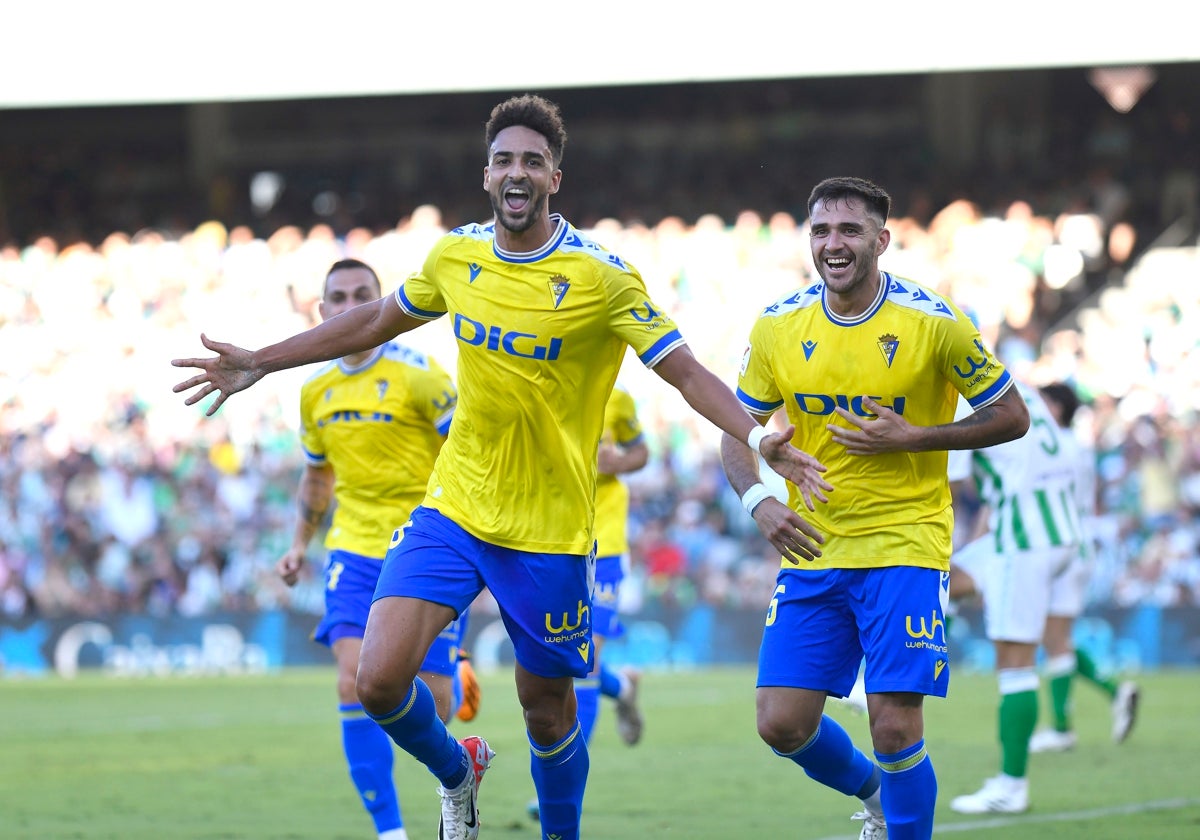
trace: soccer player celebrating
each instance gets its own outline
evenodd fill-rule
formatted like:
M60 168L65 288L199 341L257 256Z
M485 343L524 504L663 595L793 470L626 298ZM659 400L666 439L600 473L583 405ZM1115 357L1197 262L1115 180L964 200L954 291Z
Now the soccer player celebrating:
M738 384L740 402L764 423L781 407L795 428L795 442L825 463L838 493L806 517L800 514L801 496L790 487L788 505L776 500L760 482L759 461L743 442L727 434L721 441L725 472L764 536L783 554L761 644L757 684L757 724L760 737L779 755L802 767L812 779L863 801L861 838L930 838L938 783L924 743L923 697L946 695L949 678L944 612L951 545L952 518L946 450L986 446L1024 435L1029 417L1007 371L984 345L972 323L950 302L926 288L879 270L878 259L889 244L890 197L881 187L859 178L832 178L817 184L809 198L811 251L820 280L768 306L753 325ZM874 762L854 746L845 730L823 713L826 697L848 695L863 658ZM960 392L975 410L969 417L953 420ZM820 551L808 550L815 531L825 538Z
M458 407L422 502L388 549L364 636L356 687L364 708L399 746L427 767L441 781L441 840L478 837L477 789L494 753L482 738L456 742L438 716L430 690L416 674L433 640L486 587L492 592L515 649L517 695L523 708L543 836L578 839L589 758L577 717L573 678L584 678L592 668L591 592L594 576L594 497L604 408L628 346L703 416L738 440L747 441L813 505L830 489L815 458L790 446L790 431L768 435L744 410L731 390L695 359L671 318L650 300L638 270L587 238L548 206L561 184L565 129L556 105L527 94L497 104L486 123L483 186L490 198L493 221L456 228L432 247L421 270L407 278L393 295L355 308L297 335L254 352L200 337L216 357L175 359L173 365L201 370L175 386L189 405L216 393L207 413L270 372L359 352L446 315L458 343Z
M301 442L306 460L298 491L299 514L290 547L275 567L284 582L294 586L304 566L307 549L334 499L337 503L324 545L329 552L325 568L325 613L312 638L332 649L337 666L337 691L342 722L342 743L352 780L382 840L408 840L393 780L393 747L387 735L366 716L355 692L355 681L364 630L389 537L421 501L437 453L450 426L457 398L451 378L435 361L393 342L345 356L321 368L301 386ZM319 310L323 319L333 318L352 307L380 299L382 288L374 269L357 259L334 262L327 274ZM421 666L420 678L431 688L442 721L449 720L455 704L458 652L467 617L465 612L438 636ZM473 674L463 665L469 683L474 683Z

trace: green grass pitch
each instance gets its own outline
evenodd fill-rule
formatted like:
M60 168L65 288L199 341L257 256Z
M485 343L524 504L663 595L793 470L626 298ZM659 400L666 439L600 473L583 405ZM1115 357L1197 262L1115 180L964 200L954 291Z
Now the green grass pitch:
M253 677L124 680L97 678L0 681L0 836L7 840L265 838L284 840L370 840L375 834L350 785L341 754L333 669L317 668ZM643 743L628 749L616 737L611 704L605 702L593 742L583 834L592 840L660 837L693 840L763 836L805 840L857 838L856 801L823 788L768 750L755 735L752 668L647 673L641 694L647 723ZM1125 745L1111 744L1107 701L1089 685L1076 683L1075 703L1080 744L1073 752L1031 757L1031 812L1017 817L964 817L949 811L948 802L996 772L995 680L991 675L955 674L949 698L926 703L927 741L937 770L940 793L936 835L1028 840L1087 837L1093 840L1200 838L1200 793L1194 758L1200 751L1200 678L1190 672L1143 674L1143 702L1137 726ZM532 792L527 746L510 673L484 674L482 713L472 724L453 723L457 735L484 734L498 753L479 797L484 838L537 838L538 830L524 814ZM395 775L411 840L435 837L438 807L433 776L398 752ZM869 751L867 720L831 703L827 709Z

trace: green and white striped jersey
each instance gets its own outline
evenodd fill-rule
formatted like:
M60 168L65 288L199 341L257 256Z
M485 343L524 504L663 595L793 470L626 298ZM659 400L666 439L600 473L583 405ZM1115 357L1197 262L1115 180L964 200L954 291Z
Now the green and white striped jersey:
M1083 457L1079 443L1069 430L1061 428L1036 389L1021 383L1016 384L1029 409L1031 421L1028 431L1022 438L972 452L971 470L981 501L989 507L989 530L998 553L1080 545L1082 532L1078 490L1080 464Z

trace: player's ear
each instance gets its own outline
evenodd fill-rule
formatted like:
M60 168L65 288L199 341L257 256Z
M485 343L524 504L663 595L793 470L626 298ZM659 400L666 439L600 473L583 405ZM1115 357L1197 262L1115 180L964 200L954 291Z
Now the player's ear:
M561 169L555 169L552 175L548 191L548 194L554 195L558 192L561 182L563 173Z
M881 231L877 240L876 255L879 256L886 250L890 242L891 234L889 229L885 227Z
M490 177L489 168L486 164L483 169L483 187L486 192L490 189Z

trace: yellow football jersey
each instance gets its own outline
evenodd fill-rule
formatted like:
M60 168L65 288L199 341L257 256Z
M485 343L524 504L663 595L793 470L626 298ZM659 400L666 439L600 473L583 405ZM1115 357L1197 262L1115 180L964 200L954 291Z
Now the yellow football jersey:
M796 488L789 483L789 503L813 523L826 538L822 557L803 568L854 568L901 565L949 569L952 517L945 451L854 456L834 441L826 425L846 425L833 411L839 405L862 417L872 416L862 405L862 396L869 396L920 427L952 422L960 392L975 410L992 402L1013 385L1011 375L985 346L972 322L952 303L919 284L884 273L879 296L863 315L850 319L839 318L824 305L824 283L818 282L783 298L763 311L753 326L739 378L738 397L751 413L764 418L782 407L797 430L793 445L812 454L829 468L825 476L834 488L827 504L817 503L815 513L805 511Z
M627 526L629 503L629 492L623 481L615 475L600 473L597 478L595 515L596 527L597 557L620 556L628 551ZM641 441L643 434L632 395L622 387L615 386L605 407L602 440L618 446L629 446Z
M301 442L309 464L333 467L335 478L335 509L325 546L381 559L386 553L393 530L403 524L422 499L430 473L454 414L458 394L449 375L434 360L401 345L390 343L375 350L365 362L351 369L341 360L329 362L307 379L301 390Z
M493 224L473 224L451 231L432 248L421 271L407 278L395 294L399 305L411 316L429 321L447 314L459 347L457 379L460 397L453 427L436 463L423 504L437 509L475 536L500 546L535 552L585 554L592 550L598 444L604 423L604 408L629 345L649 368L684 342L673 321L651 302L638 270L587 238L556 214L556 232L542 248L530 253L509 253L496 246Z

